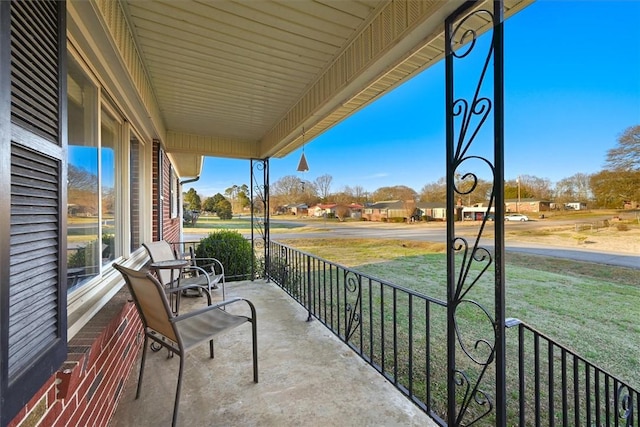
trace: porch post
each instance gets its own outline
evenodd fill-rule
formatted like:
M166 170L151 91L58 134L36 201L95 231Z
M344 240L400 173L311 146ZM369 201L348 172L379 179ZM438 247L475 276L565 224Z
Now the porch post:
M481 9L481 2L468 1L445 20L446 145L447 225L447 422L449 426L470 425L482 420L498 426L506 426L506 387L504 241L504 136L503 75L503 0L494 0L492 9ZM462 200L476 189L479 179L493 179L492 193L476 235L471 237L458 235L456 231L457 208L461 208ZM465 74L465 82L456 87L455 64L467 59L466 66L478 64L476 89L468 91L469 75ZM487 285L486 278L494 281L494 307L486 307L476 301L477 289ZM493 23L493 30L481 38L473 28L474 19L482 19ZM492 224L494 228L493 248L484 246L483 231ZM483 149L490 137L493 141L493 150ZM487 217L493 208L495 221L487 223ZM493 82L487 75L493 71ZM486 89L485 81L494 87ZM493 113L493 127L490 117Z
M504 30L503 26L504 14L504 0L494 0L493 20L494 80L494 159L495 175L493 191L495 196L494 248L495 262L495 287L494 291L495 305L496 355L496 426L507 426L506 398L506 336L505 313L506 297L504 253L505 246L504 221L504 212L505 208L504 197Z
M254 255L262 246L264 261L264 270L260 272L261 276L268 279L269 263L270 238L269 221L270 214L269 197L269 158L263 159L252 159L250 167L250 176L251 184L250 189L251 211L251 240L252 248ZM256 277L255 261L252 265L252 279ZM256 211L261 210L262 217L256 220Z

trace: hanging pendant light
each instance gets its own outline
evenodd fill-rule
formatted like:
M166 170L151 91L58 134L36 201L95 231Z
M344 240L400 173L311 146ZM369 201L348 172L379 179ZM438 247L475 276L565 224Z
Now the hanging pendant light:
M297 169L298 172L306 172L310 169L309 168L305 155L304 151L305 137L304 128L303 126L302 135L302 153Z

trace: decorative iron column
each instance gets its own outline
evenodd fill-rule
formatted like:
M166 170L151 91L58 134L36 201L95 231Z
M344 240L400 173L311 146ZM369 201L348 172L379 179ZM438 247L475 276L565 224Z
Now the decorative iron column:
M255 263L252 263L252 279L254 279L258 273L263 277L268 277L270 237L269 230L269 158L263 159L251 159L251 167L250 176L251 184L250 189L251 211L251 238L252 250L255 255L261 247L263 250L263 271L257 272ZM256 218L257 212L261 217Z
M445 20L447 202L447 337L448 391L447 422L449 426L472 425L478 422L506 427L505 339L504 216L503 53L503 0L494 0L492 10L479 2L467 2ZM492 188L485 214L477 229L458 227L456 220L460 220L461 199L475 191L480 179L492 180ZM478 299L480 289L493 286L493 304ZM481 38L475 30L483 21L493 28ZM493 248L483 235L492 223L494 228ZM479 64L473 78L469 77L469 68ZM493 223L487 222L491 208L495 209ZM462 78L454 73L461 69Z

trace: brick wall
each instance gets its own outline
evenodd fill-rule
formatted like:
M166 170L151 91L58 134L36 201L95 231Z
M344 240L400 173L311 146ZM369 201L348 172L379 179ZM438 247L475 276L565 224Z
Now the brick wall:
M9 427L38 426L49 427L78 425L99 427L107 425L116 408L126 380L135 363L143 340L141 323L133 303L129 301L129 291L124 288L69 342L67 361L33 397L9 425Z
M171 242L180 242L181 218L171 218L171 167L172 167L169 159L161 149L160 143L154 140L153 147L153 169L152 167L153 179L152 183L153 205L152 234L154 242L161 239ZM162 232L160 232L159 213L162 212ZM181 203L181 196L177 194L174 203ZM162 156L162 170L160 170L160 156ZM162 193L162 200L158 203L160 195ZM178 177L174 175L174 179L178 181ZM178 185L178 192L180 190Z

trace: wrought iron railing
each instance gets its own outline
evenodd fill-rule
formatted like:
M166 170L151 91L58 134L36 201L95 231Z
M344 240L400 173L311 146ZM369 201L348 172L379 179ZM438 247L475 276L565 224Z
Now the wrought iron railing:
M447 317L446 302L348 268L271 240L267 277L278 285L308 311L308 320L316 319L322 323L411 400L441 425L447 425ZM640 396L635 389L520 321L509 319L506 326L518 326L518 335L507 332L507 402L478 402L477 408L469 410L479 425L494 425L494 415L480 416L493 405L506 404L508 425L533 426L640 426ZM457 395L457 400L466 401L465 396Z
M297 250L271 240L268 277L308 310L308 319L314 318L321 322L417 405L441 423L440 414L447 408L443 401L435 396L446 395L446 355L441 352L433 352L431 348L446 341L446 311L444 302Z
M517 385L509 384L514 398L507 403L512 406L509 412L518 415L517 422L522 426L528 425L543 426L631 426L640 427L640 393L629 385L583 358L532 327L513 319L507 319L507 325L517 325L517 342L513 346L518 351L508 355L513 358L514 363L508 365L509 370L517 370ZM512 419L509 424L516 424L516 419Z

